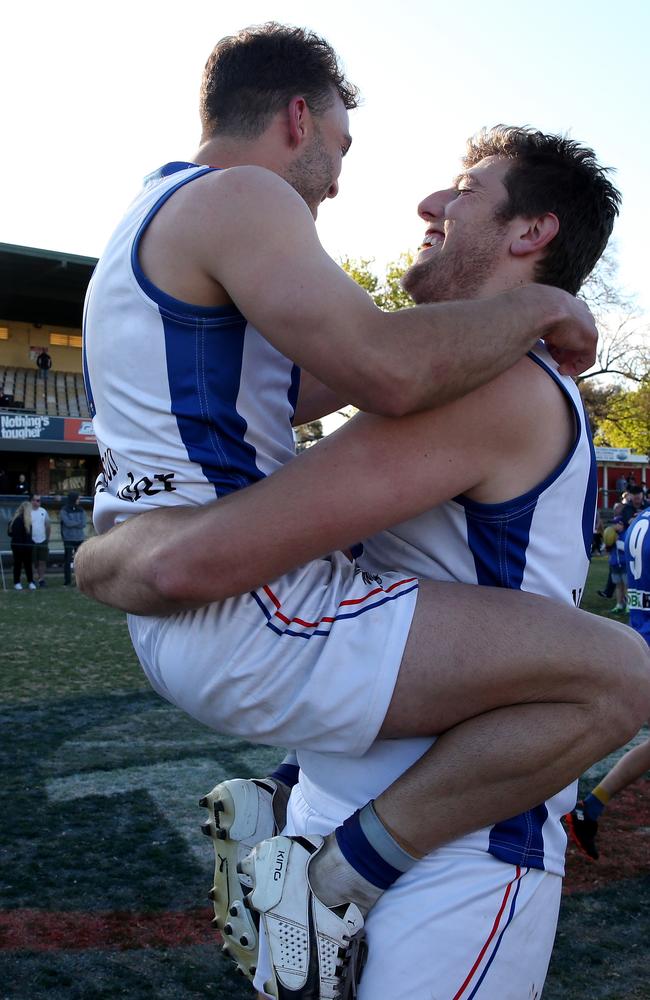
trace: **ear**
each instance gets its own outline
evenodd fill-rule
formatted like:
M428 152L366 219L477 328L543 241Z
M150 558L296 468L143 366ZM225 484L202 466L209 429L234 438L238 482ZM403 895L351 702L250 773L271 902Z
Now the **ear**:
M559 220L554 213L548 212L541 216L531 219L521 219L521 225L516 230L510 246L510 252L515 256L524 256L538 252L548 245L556 236L560 227Z
M288 124L289 142L292 147L297 147L303 142L306 136L308 127L309 111L307 103L303 97L293 97L289 103L288 108Z

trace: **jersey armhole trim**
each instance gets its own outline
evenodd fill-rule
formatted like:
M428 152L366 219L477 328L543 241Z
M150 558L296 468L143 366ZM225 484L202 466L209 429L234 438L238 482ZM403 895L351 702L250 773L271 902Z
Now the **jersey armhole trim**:
M180 171L184 172L193 168L193 173L184 177L164 192L149 210L140 225L132 242L130 258L132 273L139 288L149 300L172 316L181 317L212 319L227 319L242 315L235 305L215 307L198 305L179 300L165 292L152 282L144 273L139 260L139 250L141 241L149 225L159 210L172 196L177 191L188 183L220 168L180 162L167 164L148 177L148 181L161 177L166 177Z

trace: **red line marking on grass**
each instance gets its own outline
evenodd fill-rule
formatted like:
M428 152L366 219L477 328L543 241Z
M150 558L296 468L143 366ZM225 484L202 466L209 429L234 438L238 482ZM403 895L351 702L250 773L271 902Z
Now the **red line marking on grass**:
M107 950L120 950L203 944L220 944L221 936L211 926L211 911L205 909L186 911L144 912L118 912L51 911L34 909L17 909L0 912L0 951L49 951L98 949Z

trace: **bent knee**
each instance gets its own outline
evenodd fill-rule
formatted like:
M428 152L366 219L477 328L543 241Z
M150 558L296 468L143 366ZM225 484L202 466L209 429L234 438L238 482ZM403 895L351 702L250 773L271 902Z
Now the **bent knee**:
M634 736L643 725L650 714L650 650L644 639L630 627L619 623L610 622L615 626L617 635L617 654L615 660L609 664L609 671L603 674L604 684L601 697L605 705L608 723L617 729L621 746Z

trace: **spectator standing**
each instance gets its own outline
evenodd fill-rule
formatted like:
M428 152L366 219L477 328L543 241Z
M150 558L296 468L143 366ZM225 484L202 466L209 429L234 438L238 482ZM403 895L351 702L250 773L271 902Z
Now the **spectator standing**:
M21 581L21 571L24 570L28 583L28 589L33 590L37 589L33 581L32 560L32 507L28 500L20 504L9 523L7 530L11 540L11 547L13 559L13 569L14 589L19 590L23 589Z
M566 818L572 839L587 856L595 861L599 856L597 837L600 817L611 799L630 784L643 776L650 768L650 738L646 740L624 754L609 772L575 808ZM626 533L625 552L628 589L628 606L630 614L630 625L650 644L650 510L633 519Z
M68 495L65 505L61 509L60 516L61 536L64 543L64 585L70 585L72 565L75 553L85 538L86 514L78 503L79 496L77 492L72 491Z
M32 537L33 545L33 561L37 585L41 588L46 587L45 573L46 571L51 524L48 512L41 506L41 498L39 494L33 494L31 500Z
M616 486L615 486L617 498L620 499L623 493L627 490L628 486L627 478L621 474L616 481Z
M609 559L610 577L615 586L616 604L610 611L614 614L625 614L627 610L627 593L625 551L626 526L621 516L613 519L612 525L616 532L616 537L610 549Z
M608 574L608 578L604 589L596 591L601 598L610 600L613 596L615 591L615 585L611 577L611 569ZM612 519L620 517L624 506L622 502L616 502L612 509ZM607 543L608 528L613 526L611 520L608 525L604 530L603 535L603 541L608 554L611 548Z
M624 504L621 514L625 528L627 528L631 519L639 513L647 508L647 505L644 494L643 487L638 485L633 485L628 488L627 494L628 494L627 500Z
M29 485L26 478L25 474L20 473L18 477L18 480L16 484L15 492L17 495L21 495L25 496L29 494Z
M47 384L48 375L49 371L52 366L52 359L45 347L38 356L36 362L36 363L45 384Z

